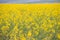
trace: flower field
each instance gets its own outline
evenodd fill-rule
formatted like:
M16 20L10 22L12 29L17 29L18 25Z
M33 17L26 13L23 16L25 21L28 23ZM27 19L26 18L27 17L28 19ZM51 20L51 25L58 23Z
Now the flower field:
M60 4L0 4L0 40L60 40Z

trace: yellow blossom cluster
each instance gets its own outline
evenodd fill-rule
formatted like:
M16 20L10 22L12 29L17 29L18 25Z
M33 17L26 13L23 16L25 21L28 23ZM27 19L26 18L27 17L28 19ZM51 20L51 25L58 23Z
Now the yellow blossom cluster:
M0 40L60 40L60 4L0 4Z

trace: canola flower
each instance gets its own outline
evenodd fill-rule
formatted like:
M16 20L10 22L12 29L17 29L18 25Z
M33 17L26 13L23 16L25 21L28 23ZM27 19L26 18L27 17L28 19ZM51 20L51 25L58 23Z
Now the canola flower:
M25 4L27 5L21 4L0 4L0 40L60 40L60 4Z

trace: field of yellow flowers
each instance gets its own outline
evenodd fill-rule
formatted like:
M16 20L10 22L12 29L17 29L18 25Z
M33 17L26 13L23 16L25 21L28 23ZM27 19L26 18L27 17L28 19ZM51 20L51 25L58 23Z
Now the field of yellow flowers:
M0 4L0 40L60 40L60 4Z

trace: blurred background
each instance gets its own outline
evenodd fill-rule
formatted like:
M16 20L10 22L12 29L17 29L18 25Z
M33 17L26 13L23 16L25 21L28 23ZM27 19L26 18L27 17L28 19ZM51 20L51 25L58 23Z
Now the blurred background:
M59 3L60 1L60 0L0 0L0 3Z

